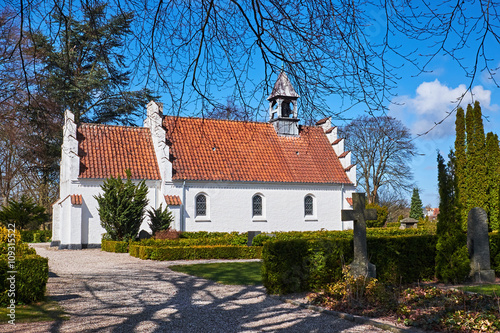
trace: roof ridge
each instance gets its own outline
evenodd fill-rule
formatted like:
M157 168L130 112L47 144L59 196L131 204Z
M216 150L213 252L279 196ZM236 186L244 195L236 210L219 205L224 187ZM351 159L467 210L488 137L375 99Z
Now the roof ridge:
M141 129L150 129L142 126L136 126L118 125L107 124L91 123L80 123L79 122L78 127L103 127L118 128L122 128Z
M185 117L177 116L165 115L165 118L186 119L199 120L206 121L227 122L245 123L258 124L269 124L269 122L264 122L248 120L244 120L226 119L206 118L202 117Z

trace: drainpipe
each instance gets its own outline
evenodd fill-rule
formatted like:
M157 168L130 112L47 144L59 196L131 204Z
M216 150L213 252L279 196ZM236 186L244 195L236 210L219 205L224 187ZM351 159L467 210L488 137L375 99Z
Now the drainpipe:
M182 187L182 201L180 221L180 231L185 231L185 219L184 215L185 213L185 209L186 203L185 205L186 200L185 189L185 185L186 181L184 179Z

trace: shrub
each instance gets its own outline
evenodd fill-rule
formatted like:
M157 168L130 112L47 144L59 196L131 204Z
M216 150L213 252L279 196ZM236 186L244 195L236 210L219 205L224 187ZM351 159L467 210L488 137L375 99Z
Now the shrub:
M115 241L125 241L134 240L138 233L144 217L144 212L148 202L147 197L148 189L143 180L138 185L134 185L130 178L130 170L127 170L127 181L124 183L120 177L116 178L111 177L105 180L101 187L104 193L94 197L98 203L98 210L102 225L111 239Z
M159 231L163 231L169 229L170 225L173 221L173 214L168 211L168 207L165 208L165 210L162 210L162 204L158 207L160 208L148 210L148 214L150 218L150 222L149 224L153 237Z
M382 206L382 207L377 204L367 204L366 207L368 209L376 209L377 211L377 220L368 220L367 219L366 224L368 228L375 228L383 227L387 220L388 214L388 209L386 206Z
M261 257L262 248L258 247L234 246L203 246L181 247L163 247L141 246L136 246L140 248L138 249L134 246L131 255L136 256L138 252L138 257L142 259L163 260L169 261L176 260L212 259L257 259Z
M28 255L21 257L16 257L15 266L17 272L15 275L15 296L16 304L28 304L43 300L45 294L47 279L48 281L48 259L37 255ZM6 279L12 275L8 273L8 258L4 255L0 257L0 304L7 305L10 301L12 295L9 296L10 282Z
M21 240L24 242L29 242L27 243L35 242L34 236L35 234L39 234L39 241L37 242L49 242L52 236L52 231L50 230L21 230L20 232L21 236Z
M102 251L119 253L127 253L128 251L128 242L120 241L103 240L101 242L101 249Z
M329 283L339 281L342 273L342 266L351 262L353 258L353 244L351 235L350 239L345 237L317 239L294 239L286 241L276 240L264 242L263 253L263 283L269 293L280 294L313 290L317 290ZM436 235L398 235L396 236L371 236L367 237L368 253L371 262L377 266L377 276L380 282L399 283L407 283L434 278Z
M32 198L22 195L19 201L11 200L9 201L7 206L0 211L0 221L4 226L8 226L10 224L14 224L16 229L37 229L43 223L48 221L50 217L46 212L44 207L33 202Z

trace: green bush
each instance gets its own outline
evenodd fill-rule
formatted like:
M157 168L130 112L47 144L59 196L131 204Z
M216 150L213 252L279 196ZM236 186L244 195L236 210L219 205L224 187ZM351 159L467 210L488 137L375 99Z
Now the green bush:
M22 195L19 201L9 200L8 205L0 211L0 221L4 226L8 226L8 224L15 224L16 228L20 230L25 229L38 229L41 224L48 221L50 217L50 215L46 213L45 207L42 206L34 202L32 198Z
M167 247L178 246L187 246L210 245L247 245L247 237L248 237L246 233L242 234L236 233L217 233L216 237L183 238L175 239L148 239L142 240L138 242L133 242L140 245L147 246Z
M101 243L101 249L102 251L119 253L127 253L129 244L128 242L121 241L117 241L105 240L103 239Z
M10 281L6 279L12 275L7 272L11 270L8 265L8 258L4 255L0 255L0 305L6 305L10 303L10 299L14 298L17 304L28 304L43 300L45 295L46 285L48 278L48 259L37 255L26 255L22 257L16 257L15 262L15 269L17 272L15 275L15 297L10 297L14 295L9 295L10 285Z
M349 238L344 236L339 238L309 239L299 238L286 241L276 240L265 242L263 249L263 283L269 293L278 294L316 290L329 283L338 281L342 275L342 265L351 263L353 258L353 247L352 236ZM377 268L377 277L380 281L394 284L414 282L434 278L436 235L397 235L395 236L367 236L368 255L371 263L375 264Z
M148 214L150 218L150 222L149 225L151 230L151 234L154 236L156 232L169 229L171 224L174 219L172 212L169 212L167 207L163 211L161 203L158 209L152 209L148 210Z
M144 181L142 181L136 185L132 182L130 170L127 170L127 179L124 183L120 177L116 178L111 177L105 180L101 187L103 193L93 197L97 200L98 206L98 211L101 222L101 226L105 229L111 240L118 241L125 241L134 240L139 232L140 227L144 218L145 211L148 201L147 197L148 189Z
M52 235L52 231L50 230L22 230L20 231L21 235L21 240L28 243L35 242L34 236L35 234L39 234L39 238L38 242L49 242L51 239Z
M148 246L132 245L132 250L131 255L136 256L138 253L138 257L142 259L163 260L167 261L178 260L211 259L257 259L261 257L262 248L258 247L234 246L203 246L181 247L156 247Z
M366 207L368 209L376 209L377 211L377 220L367 220L365 225L369 228L378 228L383 227L387 220L388 214L388 209L386 206L382 206L382 207L377 204L367 204Z

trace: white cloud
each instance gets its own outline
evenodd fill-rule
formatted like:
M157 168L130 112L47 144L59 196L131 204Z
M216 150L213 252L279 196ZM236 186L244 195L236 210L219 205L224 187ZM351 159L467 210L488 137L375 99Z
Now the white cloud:
M441 83L437 79L431 82L424 82L416 89L416 93L414 97L406 96L401 96L394 99L394 105L390 107L390 115L400 119L412 130L413 134L422 134L434 127L427 137L441 137L454 134L454 124L455 118L454 113L436 127L435 124L443 120L457 105L462 97L460 104L465 109L466 105L476 100L480 101L482 110L496 111L499 107L495 104L491 105L491 90L486 90L481 86L474 86L471 93L467 91L466 86L462 84L455 88L451 88Z

